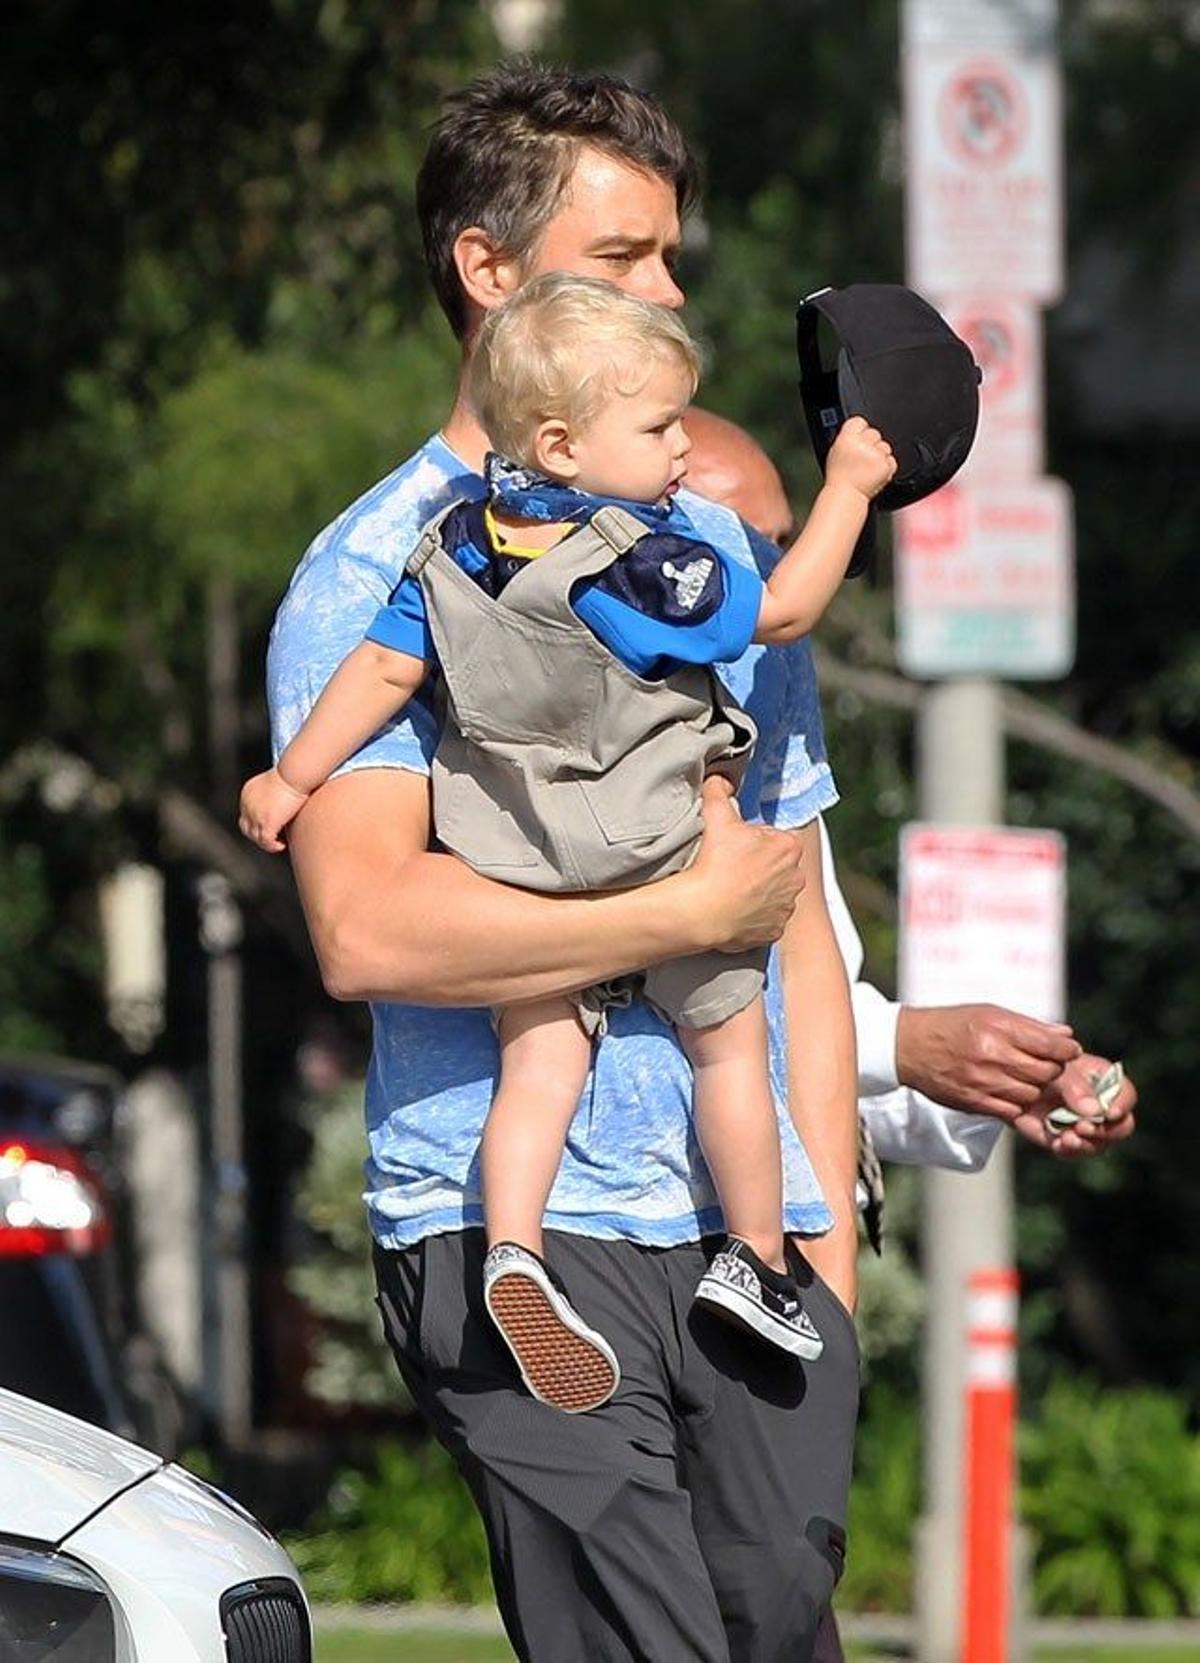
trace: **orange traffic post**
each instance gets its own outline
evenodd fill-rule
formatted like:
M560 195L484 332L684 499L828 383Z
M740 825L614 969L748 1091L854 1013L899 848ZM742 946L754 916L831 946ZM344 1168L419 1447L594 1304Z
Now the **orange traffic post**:
M1012 1609L1012 1546L1018 1275L1012 1268L994 1268L972 1272L968 1279L965 1426L965 1565L962 1646L962 1663L1008 1663Z

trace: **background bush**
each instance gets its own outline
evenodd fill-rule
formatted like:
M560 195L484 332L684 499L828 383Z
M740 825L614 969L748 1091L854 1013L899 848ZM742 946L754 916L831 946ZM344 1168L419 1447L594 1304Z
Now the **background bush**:
M1157 1391L1108 1392L1085 1380L1057 1380L1021 1429L1021 1513L1031 1535L1033 1607L1042 1615L1167 1618L1200 1615L1200 1441L1189 1428L1182 1402ZM431 1443L413 1449L391 1440L382 1444L371 1470L343 1472L311 1528L287 1542L315 1601L491 1602L485 1536L468 1492L445 1451ZM912 1608L912 1534L921 1507L918 1414L915 1403L882 1386L869 1392L859 1439L850 1509L848 1566L837 1600L843 1609L907 1612Z
M324 1507L308 1532L288 1539L287 1546L303 1576L310 1598L315 1602L387 1602L410 1601L466 1604L490 1602L493 1597L485 1535L472 1499L447 1454L432 1441L413 1450L395 1441L384 1441L370 1472L347 1471L339 1476Z
M1181 1400L1153 1389L1111 1393L1091 1382L1060 1379L1047 1391L1036 1418L1021 1428L1022 1514L1033 1535L1035 1603L1042 1614L1166 1618L1200 1613L1200 1440L1189 1429Z

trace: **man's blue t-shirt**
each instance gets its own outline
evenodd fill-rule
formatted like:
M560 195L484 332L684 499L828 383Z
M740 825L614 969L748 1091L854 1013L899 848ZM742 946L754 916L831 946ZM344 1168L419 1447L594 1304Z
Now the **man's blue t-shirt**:
M546 1226L582 1234L667 1247L721 1230L720 1208L691 1127L691 1071L673 1031L641 1001L611 1013L608 1034L598 1046L550 1198ZM497 1079L497 1048L488 1011L373 1003L374 1040L366 1089L366 1199L373 1235L386 1247L402 1247L427 1235L481 1223L477 1145ZM358 500L316 538L298 568L276 618L268 656L268 689L275 755L292 739L339 662L355 647L396 586L423 524L457 498L481 499L483 483L437 436ZM744 817L783 827L801 827L834 803L837 795L825 754L816 683L807 641L784 647L753 647L717 672L758 723L760 739L738 798ZM772 957L767 986L771 1072L784 1148L785 1228L819 1234L833 1222L786 1110L786 1058L778 972ZM427 775L438 738L432 703L422 695L337 771L399 767ZM730 560L769 573L778 552L728 510L684 491L681 501L698 536Z

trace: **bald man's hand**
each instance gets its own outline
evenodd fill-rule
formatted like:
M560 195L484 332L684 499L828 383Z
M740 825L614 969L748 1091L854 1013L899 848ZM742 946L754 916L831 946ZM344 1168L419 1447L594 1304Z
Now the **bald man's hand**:
M699 852L687 875L694 887L694 905L701 910L710 948L733 953L779 940L791 917L805 883L803 848L797 834L745 823L739 815L730 781L715 775L704 782L702 803L705 829Z
M1095 1095L1094 1082L1112 1066L1111 1059L1085 1052L1067 1065L1036 1102L1011 1122L1012 1129L1036 1147L1049 1151L1060 1159L1071 1160L1097 1155L1132 1135L1135 1128L1134 1110L1139 1096L1131 1078L1125 1077L1103 1120L1092 1119L1102 1108ZM1055 1135L1048 1127L1046 1118L1054 1109L1066 1105L1082 1117L1077 1124Z
M1081 1056L1081 1048L1068 1025L1046 1023L995 1005L979 1004L927 1008L903 1006L898 1020L896 1043L897 1072L901 1083L944 1105L967 1112L992 1115L1011 1123L1038 1107L1067 1065Z

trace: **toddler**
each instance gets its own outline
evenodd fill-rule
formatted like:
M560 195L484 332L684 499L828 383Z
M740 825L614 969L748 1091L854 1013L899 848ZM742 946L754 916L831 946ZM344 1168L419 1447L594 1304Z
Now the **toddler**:
M436 665L441 735L432 770L434 825L439 842L487 876L540 891L590 891L645 883L688 865L699 845L701 782L713 771L739 782L756 738L754 724L710 667L740 657L751 642L788 643L811 630L839 586L872 499L896 471L889 445L859 417L846 422L829 455L825 482L802 531L767 579L698 540L675 496L686 475L685 414L698 382L699 355L678 316L595 280L555 273L535 280L485 320L471 365L471 393L491 442L484 502L457 502L427 525L386 608L337 671L276 766L245 784L240 829L263 849L282 850L281 831L331 772L406 704ZM497 1010L500 1075L481 1141L486 1305L533 1395L571 1413L600 1406L617 1388L620 1366L607 1340L584 1321L541 1254L541 1220L607 1008L630 997L629 981ZM728 1237L696 1289L697 1301L785 1352L812 1361L823 1347L783 1258L781 1153L768 1068L762 953L708 954L653 967L637 979L648 1001L674 1024L693 1068L695 1129L720 1199Z

